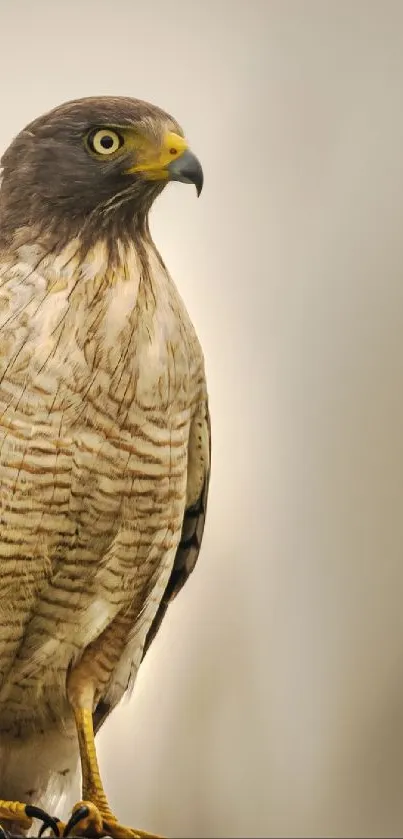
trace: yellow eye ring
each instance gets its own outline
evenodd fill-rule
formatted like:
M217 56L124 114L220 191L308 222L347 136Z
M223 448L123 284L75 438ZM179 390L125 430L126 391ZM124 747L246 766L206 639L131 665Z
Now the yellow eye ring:
M98 129L92 132L88 137L88 143L90 150L99 155L107 156L112 154L119 150L119 149L123 144L123 139L115 130L104 128L106 129Z

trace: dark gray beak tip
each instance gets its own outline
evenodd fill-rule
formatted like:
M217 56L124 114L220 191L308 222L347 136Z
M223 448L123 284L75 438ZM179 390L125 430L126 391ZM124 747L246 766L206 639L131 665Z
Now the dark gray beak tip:
M204 180L204 178L202 170L201 171L201 176L200 180L196 183L195 183L197 195L197 197L200 197L201 192L202 192Z
M199 198L203 187L204 180L203 169L197 157L190 150L186 150L182 155L174 160L168 165L168 169L170 180L186 183L194 183Z

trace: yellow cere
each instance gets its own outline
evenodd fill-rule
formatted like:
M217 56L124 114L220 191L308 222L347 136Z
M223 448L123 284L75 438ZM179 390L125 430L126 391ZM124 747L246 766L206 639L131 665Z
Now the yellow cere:
M167 168L170 162L183 154L188 148L188 144L184 138L172 132L168 132L165 136L161 147L157 148L148 140L141 138L136 146L136 164L127 170L128 174L139 172L143 173L148 179L152 180L169 179L169 173Z

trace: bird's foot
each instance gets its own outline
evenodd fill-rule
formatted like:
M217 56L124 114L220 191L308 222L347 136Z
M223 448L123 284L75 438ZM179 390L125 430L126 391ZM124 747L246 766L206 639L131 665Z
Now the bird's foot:
M19 829L28 830L32 825L32 817L29 817L27 813L27 805L23 803L15 801L8 801L0 800L0 822L4 825L6 830L9 830L9 827L14 824L18 825Z
M59 833L57 820L53 819L50 815L40 808L20 802L0 800L0 829L2 834L6 834L22 831L22 835L31 828L33 819L39 819L42 823L41 832L48 828L52 830L54 836L58 837Z
M100 837L112 837L112 839L162 839L162 837L140 830L134 829L121 825L116 818L109 810L105 813L93 803L88 801L82 801L74 806L71 817L65 825L59 824L60 835L64 837L90 837L93 839L100 839Z

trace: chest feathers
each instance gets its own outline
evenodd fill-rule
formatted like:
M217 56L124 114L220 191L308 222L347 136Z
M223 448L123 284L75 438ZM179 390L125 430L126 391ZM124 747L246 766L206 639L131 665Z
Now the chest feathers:
M35 245L22 245L4 264L5 281L0 277L0 386L7 389L9 399L18 393L24 399L23 389L29 379L29 398L34 401L51 393L73 420L75 412L82 410L84 395L94 401L108 399L111 422L119 424L134 403L142 410L185 411L198 399L197 386L201 357L198 341L182 300L151 241L144 243L140 249L134 245L117 242L112 259L105 242L100 240L83 256L80 252L80 243L74 239L56 256L42 251Z

